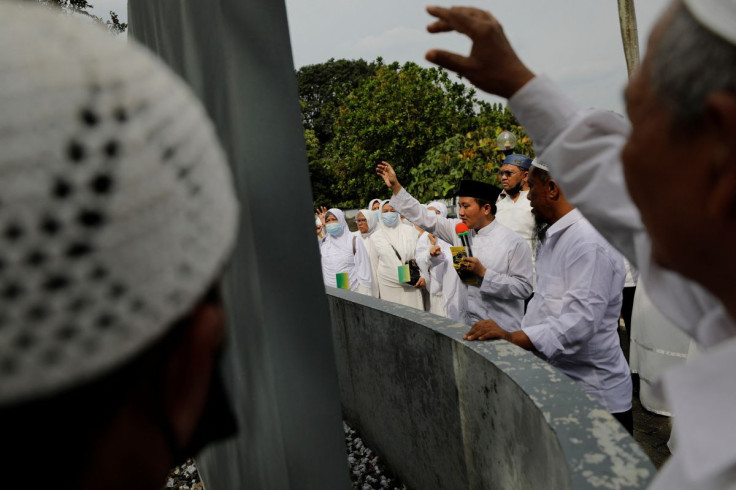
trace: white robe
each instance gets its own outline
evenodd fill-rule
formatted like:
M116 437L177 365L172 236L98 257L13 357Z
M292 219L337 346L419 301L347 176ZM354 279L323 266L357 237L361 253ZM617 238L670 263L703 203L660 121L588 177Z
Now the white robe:
M551 173L561 186L568 200L579 208L604 237L621 251L639 270L653 304L671 321L706 347L713 347L692 362L664 374L663 387L668 403L674 414L673 429L677 439L677 448L650 487L656 490L697 488L701 490L734 488L733 468L736 464L736 418L734 414L736 397L736 325L720 301L700 286L672 271L664 269L652 261L650 240L643 226L637 209L627 192L619 155L631 128L627 120L611 112L599 110L582 110L543 75L530 81L509 100L509 106L534 141L537 155L550 166Z
M426 282L425 286L429 300L427 311L436 315L446 317L447 313L445 306L445 301L442 291L442 282L436 276L429 252L432 247L429 237L430 234L425 232L420 237L417 243L416 252L416 260L418 265L422 271L422 277L424 277Z
M367 209L365 209L358 212L366 218L369 229L367 233L356 232L356 235L360 237L366 249L371 263L372 281L371 295L376 298L380 298L377 276L378 256L371 237L376 230L378 225L374 212Z
M398 267L404 264L406 260L415 258L415 250L419 232L412 226L407 226L398 220L393 228L382 224L371 238L378 257L377 277L379 286L379 292L381 299L424 310L421 290L405 283L398 283ZM397 257L396 251L401 258Z
M321 241L320 250L324 284L328 286L337 287L336 274L346 272L349 276L350 290L363 294L370 295L372 287L372 277L370 259L361 239L355 236L350 232L343 213L338 209L331 209L328 211L336 216L339 223L343 226L341 234L335 237L329 234Z
M684 364L688 357L688 353L691 349L691 338L683 331L679 329L663 316L661 312L652 304L646 292L646 286L643 281L639 281L634 299L631 322L633 327L630 339L630 360L631 372L639 374L640 384L639 396L642 406L652 412L662 415L671 416L671 411L659 394L655 383L668 370Z

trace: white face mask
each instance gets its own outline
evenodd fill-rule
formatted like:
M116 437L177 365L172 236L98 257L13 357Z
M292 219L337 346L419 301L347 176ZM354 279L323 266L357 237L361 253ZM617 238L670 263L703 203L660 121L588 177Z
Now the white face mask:
M397 224L399 215L395 212L383 212L381 215L382 222L387 226L389 227L393 227Z
M332 236L339 236L342 231L342 225L339 223L330 223L326 225L327 234L328 233Z

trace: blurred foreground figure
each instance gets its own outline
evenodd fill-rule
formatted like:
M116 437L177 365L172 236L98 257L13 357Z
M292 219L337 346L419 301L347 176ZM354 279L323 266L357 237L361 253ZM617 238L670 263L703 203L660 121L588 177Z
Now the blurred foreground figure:
M544 76L537 77L518 58L493 15L473 8L428 8L429 13L439 19L428 27L430 32L461 31L474 41L469 57L441 51L428 51L427 59L459 73L485 91L509 98L509 106L535 142L536 155L548 165L553 178L561 185L569 201L581 210L588 220L638 268L654 305L708 350L692 363L668 372L663 379L664 392L674 413L673 428L678 447L653 484L653 489L712 489L735 488L736 425L732 411L736 405L736 287L736 256L733 252L736 229L736 2L721 0L675 0L660 19L651 36L646 57L625 91L630 122L608 111L580 109ZM699 196L699 205L695 207L687 196Z
M169 469L210 441L233 433L234 423L216 373L224 336L224 317L217 283L236 238L237 205L225 158L203 109L183 83L157 60L132 42L120 42L98 28L39 7L0 1L0 227L0 427L4 486L10 488L161 489Z

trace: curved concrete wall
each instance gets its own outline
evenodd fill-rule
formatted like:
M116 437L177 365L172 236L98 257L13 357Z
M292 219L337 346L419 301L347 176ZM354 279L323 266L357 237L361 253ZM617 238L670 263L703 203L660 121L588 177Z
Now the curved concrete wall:
M403 306L341 290L328 288L341 399L345 418L408 486L416 490L439 489L485 489L646 488L656 471L639 446L611 416L571 380L527 351L505 342L465 342L461 338L466 328L449 320Z

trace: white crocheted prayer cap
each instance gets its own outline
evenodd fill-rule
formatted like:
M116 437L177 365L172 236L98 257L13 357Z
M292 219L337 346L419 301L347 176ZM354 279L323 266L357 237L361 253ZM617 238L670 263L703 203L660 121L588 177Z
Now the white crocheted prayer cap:
M165 335L171 324L186 314L219 276L236 237L237 205L225 157L203 108L183 82L144 49L49 8L0 1L0 149L0 405L44 396L96 378L131 359Z
M684 0L684 3L695 19L705 27L732 44L736 44L736 0Z
M531 166L536 167L542 170L549 172L549 168L545 163L541 162L538 158L534 158L531 164Z

